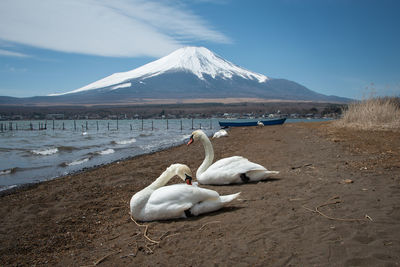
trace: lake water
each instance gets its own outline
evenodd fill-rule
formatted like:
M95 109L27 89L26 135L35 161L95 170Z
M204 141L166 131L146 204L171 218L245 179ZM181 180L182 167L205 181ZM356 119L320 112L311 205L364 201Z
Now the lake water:
M0 122L7 126L7 131L0 132L0 191L28 183L38 182L69 174L87 168L120 160L134 156L161 150L172 146L176 146L187 142L192 131L192 125L195 130L201 127L209 136L219 129L218 119L180 119L178 120L118 120L100 120L96 121L92 120L84 121L61 120L51 121L18 121L12 122L13 131L9 130L10 122ZM311 120L298 120L288 119L285 123ZM47 130L38 130L39 127L43 127L47 123Z

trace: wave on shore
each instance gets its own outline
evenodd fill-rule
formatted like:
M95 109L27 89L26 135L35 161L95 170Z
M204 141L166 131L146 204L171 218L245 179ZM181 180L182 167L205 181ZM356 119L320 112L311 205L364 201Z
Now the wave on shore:
M32 150L31 152L36 155L42 155L46 156L47 155L51 155L57 153L59 151L58 148L48 148L50 149L36 150Z
M101 151L97 152L97 154L102 155L106 155L110 154L115 153L115 150L113 149L108 149Z
M69 166L73 166L82 164L90 160L90 158L82 158L84 159L80 159L70 162L65 162L61 164L60 165L64 167Z
M131 144L136 142L136 139L134 138L130 138L132 139L122 140L117 141L113 141L111 142L119 145L122 145Z
M9 168L11 169L0 170L0 175L5 175L13 173L18 169L16 168Z

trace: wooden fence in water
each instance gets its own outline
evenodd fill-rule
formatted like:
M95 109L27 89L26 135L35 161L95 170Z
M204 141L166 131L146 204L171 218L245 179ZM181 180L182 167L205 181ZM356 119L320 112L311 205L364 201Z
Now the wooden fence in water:
M30 131L34 131L36 130L41 131L50 129L53 130L68 130L63 120L62 125L55 125L55 120L47 121L43 121L25 123L19 123L15 121L3 122L0 123L0 132L27 130ZM191 119L191 128L193 131L196 127L200 129L212 129L213 125L211 119L199 119L196 123L195 119ZM139 130L143 131L145 128L145 120L147 123L151 123L151 126L146 129L153 131L155 130L154 124L154 120L147 120L141 119L141 123L136 128L134 127L135 123L130 123L129 125L131 131L135 130ZM70 129L75 131L79 130L84 131L89 131L89 125L88 120L84 121L79 121L80 125L77 125L77 121L73 119L73 123ZM119 120L107 121L106 127L108 131L113 130L120 130ZM164 119L165 127L164 129L169 130L171 126L168 119ZM100 129L99 121L97 119L96 122L95 127L98 132ZM181 131L184 129L183 123L182 119L178 125ZM103 127L106 125L102 125Z

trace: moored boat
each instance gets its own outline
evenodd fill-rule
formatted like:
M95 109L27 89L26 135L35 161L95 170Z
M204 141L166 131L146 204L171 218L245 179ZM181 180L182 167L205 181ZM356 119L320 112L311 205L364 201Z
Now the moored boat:
M238 127L251 126L255 126L260 125L260 121L264 126L273 125L279 125L284 123L286 119L287 118L279 118L275 119L238 119L234 120L228 119L219 121L219 125L222 127Z

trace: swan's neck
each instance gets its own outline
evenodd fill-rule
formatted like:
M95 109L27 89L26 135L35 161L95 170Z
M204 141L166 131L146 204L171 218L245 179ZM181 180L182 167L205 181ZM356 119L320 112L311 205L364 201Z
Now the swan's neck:
M148 188L154 190L155 190L165 185L174 175L174 174L170 168L169 168L161 174L154 182L147 187Z
M131 213L134 218L138 216L147 202L153 192L157 189L165 185L174 175L174 173L169 169L168 169L162 173L154 182L145 188L135 194L131 199L130 205Z
M205 157L202 163L198 169L196 173L196 177L202 176L200 175L205 172L212 163L214 158L214 152L212 144L209 139L206 135L201 135L200 141L202 142L205 152Z

